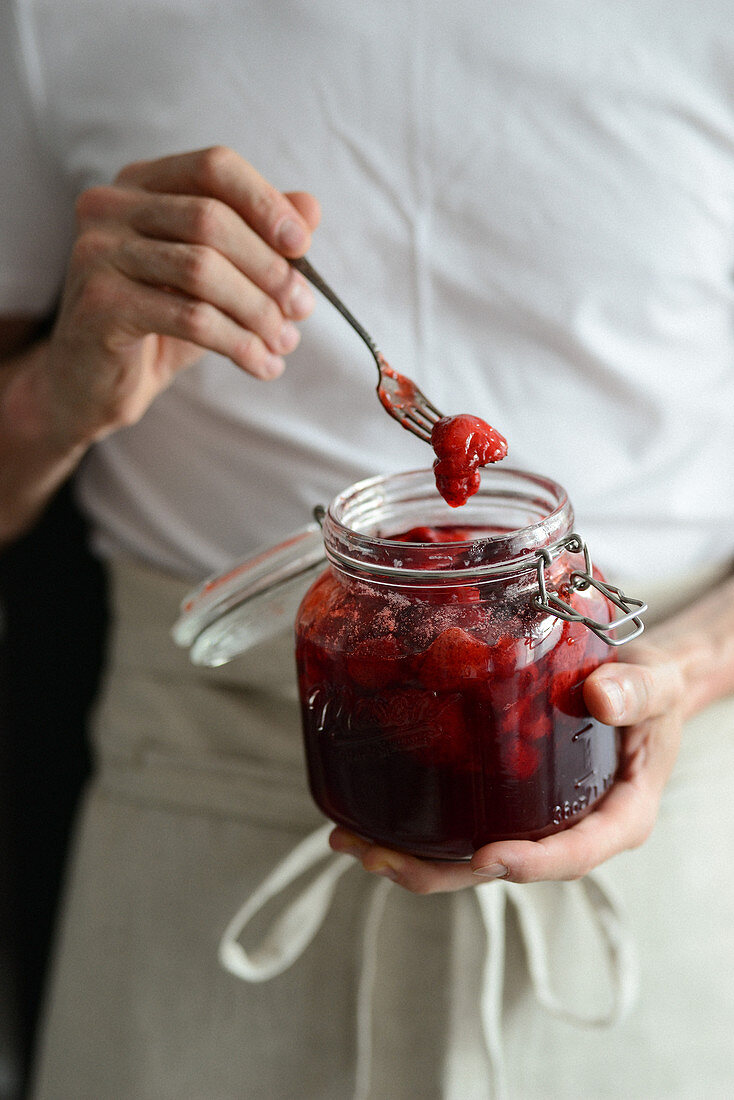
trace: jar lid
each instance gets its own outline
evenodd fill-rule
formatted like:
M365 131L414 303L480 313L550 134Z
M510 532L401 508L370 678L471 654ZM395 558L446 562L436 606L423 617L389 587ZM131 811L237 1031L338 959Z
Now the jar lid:
M234 565L223 574L209 578L184 598L179 617L172 629L173 640L181 647L189 648L191 661L197 665L211 667L223 665L239 654L277 634L287 623L292 624L302 597L315 576L325 566L325 553L321 529L317 523L310 523L276 546L264 550Z

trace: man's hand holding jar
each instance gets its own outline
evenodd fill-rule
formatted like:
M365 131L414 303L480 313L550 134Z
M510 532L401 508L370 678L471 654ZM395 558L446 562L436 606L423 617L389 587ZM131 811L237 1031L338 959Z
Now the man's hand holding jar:
M335 829L330 839L333 849L359 858L367 871L386 876L410 891L421 894L455 890L497 877L516 882L577 879L610 858L645 841L653 829L663 791L675 763L684 719L688 716L689 697L681 665L663 647L665 627L654 631L661 644L632 643L623 662L599 666L584 682L584 699L591 716L606 724L621 727L621 761L618 778L599 806L572 827L536 841L508 840L488 844L477 851L469 863L447 863L426 861L367 842L342 828Z

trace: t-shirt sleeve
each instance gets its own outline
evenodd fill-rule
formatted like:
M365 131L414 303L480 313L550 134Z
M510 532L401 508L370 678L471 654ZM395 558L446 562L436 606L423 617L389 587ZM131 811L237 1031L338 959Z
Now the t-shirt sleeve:
M73 200L70 189L44 135L42 72L29 27L23 25L23 14L12 0L0 2L0 192L0 313L44 314L51 308L60 290L73 231Z

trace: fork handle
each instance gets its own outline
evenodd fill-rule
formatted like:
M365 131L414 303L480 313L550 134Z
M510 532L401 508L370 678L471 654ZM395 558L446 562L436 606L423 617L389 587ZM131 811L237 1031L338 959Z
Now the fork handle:
M336 294L312 266L305 256L289 259L289 263L303 275L312 285L316 287L341 314L366 344L379 364L379 351L370 335L356 319Z

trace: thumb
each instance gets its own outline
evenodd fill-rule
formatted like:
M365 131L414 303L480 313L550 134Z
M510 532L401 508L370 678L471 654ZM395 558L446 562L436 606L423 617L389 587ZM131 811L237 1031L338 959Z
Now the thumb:
M679 668L673 661L657 656L654 660L638 663L619 663L602 665L592 672L585 682L583 690L585 702L592 716L607 724L627 726L665 713L680 701L682 692L682 678Z

